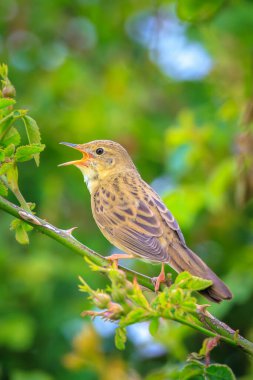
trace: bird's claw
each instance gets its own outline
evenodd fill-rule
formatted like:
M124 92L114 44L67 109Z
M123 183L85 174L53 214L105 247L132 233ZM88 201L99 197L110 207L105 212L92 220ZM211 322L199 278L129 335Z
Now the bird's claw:
M161 282L162 283L166 283L166 280L165 279L161 279L161 278L159 275L158 277L154 277L151 279L153 284L155 288L155 292L158 292L160 287Z
M172 277L171 273L168 273L166 277L164 275L164 277L159 275L159 276L151 278L151 280L155 288L155 292L158 292L160 287L161 282L162 283L166 284L167 287L170 287L172 284Z
M118 258L117 254L113 254L111 255L106 257L106 260L111 263L114 267L116 269L118 269L118 262L119 256Z

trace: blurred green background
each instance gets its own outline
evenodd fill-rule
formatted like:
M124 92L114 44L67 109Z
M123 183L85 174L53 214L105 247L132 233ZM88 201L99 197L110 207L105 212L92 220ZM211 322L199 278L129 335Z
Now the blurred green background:
M37 214L61 228L79 227L74 235L88 246L106 255L113 249L99 232L91 215L89 194L79 171L74 168L57 168L58 164L76 158L78 153L59 145L60 141L82 143L97 139L111 139L120 142L128 149L144 179L155 187L178 220L188 243L228 284L234 295L233 301L212 306L211 312L252 340L253 336L253 217L253 140L252 133L253 111L253 1L226 0L136 1L68 0L0 0L0 58L9 65L10 77L16 88L19 107L30 109L30 115L37 120L47 149L43 152L39 169L31 162L20 165L20 187L26 199L37 203ZM81 319L80 312L89 305L84 294L78 292L78 275L82 275L93 288L104 286L104 279L90 271L82 259L48 238L32 232L29 246L19 246L9 228L11 217L0 211L0 306L0 378L4 380L101 379L169 379L167 371L185 362L188 353L199 349L203 338L189 329L175 324L165 324L154 342L145 325L136 326L129 330L129 341L125 352L115 350L113 340L113 324ZM249 358L240 351L223 344L212 353L212 360L228 364L239 379L253 379L253 370ZM126 264L153 277L160 269L156 266L135 260Z

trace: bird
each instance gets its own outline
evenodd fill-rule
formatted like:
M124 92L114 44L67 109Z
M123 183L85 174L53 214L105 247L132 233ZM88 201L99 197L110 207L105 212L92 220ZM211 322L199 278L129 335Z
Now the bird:
M221 279L207 266L201 258L188 247L178 223L172 214L165 205L160 197L142 178L126 149L118 143L110 140L96 140L82 144L77 144L64 142L60 143L83 153L81 159L64 163L58 166L74 165L81 171L91 196L91 207L93 216L98 227L108 241L125 253L117 253L107 257L108 260L115 261L122 258L141 258L153 262L161 263L161 271L155 282L155 291L159 290L161 282L165 282L165 274L164 267L166 263L177 272L187 271L192 275L212 281L212 285L199 292L209 300L218 303L232 298L231 292Z

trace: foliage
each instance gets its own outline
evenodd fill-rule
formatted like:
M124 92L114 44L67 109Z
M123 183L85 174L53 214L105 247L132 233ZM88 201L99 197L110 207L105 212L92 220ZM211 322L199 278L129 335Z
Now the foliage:
M18 163L34 159L38 167L39 164L39 154L44 150L45 145L41 144L41 139L39 129L35 120L27 115L27 110L13 108L16 102L14 98L16 94L15 88L11 83L8 77L8 67L4 63L0 67L0 75L2 86L0 93L0 195L7 196L9 188L19 201L21 206L26 210L30 211L36 206L26 202L20 191L18 181ZM11 230L15 231L16 240L21 244L28 244L29 240L27 232L33 229L24 222L16 219L11 224ZM18 120L23 121L25 128L29 144L25 145L21 145L21 136L17 124Z
M148 376L147 380L155 380L159 378L161 380L165 379L184 380L216 380L220 379L227 380L234 380L236 379L230 368L228 366L219 364L214 364L206 365L198 361L194 360L190 360L183 369L177 369L169 370L166 372L155 374Z
M69 152L58 146L58 141L84 142L103 137L118 141L128 149L145 180L153 184L177 219L191 248L199 254L232 289L234 296L232 301L210 306L210 311L252 340L253 285L252 270L252 196L253 192L252 85L252 46L253 6L251 1L166 1L151 3L143 2L106 2L74 0L70 3L62 0L37 2L11 0L0 2L0 44L1 60L8 63L10 75L17 91L17 97L13 86L3 86L0 114L14 112L9 119L18 134L10 135L16 148L39 143L26 113L21 117L20 110L31 109L32 115L39 123L43 140L47 145L39 169L35 170L32 160L4 165L4 171L15 165L18 170L19 203L20 195L38 205L39 214L54 224L66 229L74 225L80 226L74 235L103 254L109 253L110 248L97 229L91 216L88 193L84 190L80 175L71 169L63 174L56 164L70 160ZM10 216L0 212L1 239L0 250L1 299L0 330L0 374L12 380L29 379L98 379L112 368L108 359L113 358L115 368L123 369L127 379L146 377L155 379L172 378L171 372L182 372L187 352L198 351L201 344L199 335L185 326L168 322L164 327L160 322L155 339L161 346L154 346L154 340L137 344L130 335L124 351L116 351L107 324L100 331L94 321L96 332L91 340L98 336L104 371L97 372L90 368L62 367L61 362L78 335L84 343L83 331L93 328L77 317L80 311L88 308L87 301L76 290L76 277L80 274L94 289L105 288L105 279L79 264L81 260L38 234L30 234L31 247L15 245L9 232ZM252 379L252 366L247 356L224 343L212 352L212 361L230 365L238 380ZM153 276L157 275L158 267L136 260L131 262L135 270ZM201 76L188 76L192 69L202 70L207 62L195 52L204 51L209 57L209 69ZM4 181L0 181L0 194L13 201L13 194ZM19 240L27 241L26 223L14 222L20 231ZM6 160L6 147L1 144L0 161ZM153 322L150 328L155 335L158 322ZM21 200L28 209L34 205ZM140 325L138 335L142 336L144 327ZM13 158L13 146L7 153Z
M123 271L115 268L110 268L94 267L93 263L90 267L94 270L106 273L112 284L106 288L105 292L99 290L93 291L86 282L81 278L80 290L88 293L94 305L103 310L102 312L90 311L84 311L83 316L88 315L93 317L100 316L105 319L115 321L119 321L115 336L115 343L118 349L124 349L126 340L126 327L135 323L149 321L151 333L156 332L159 326L159 319L161 318L184 322L197 327L200 325L197 315L197 299L191 296L192 291L202 290L211 285L211 281L206 280L195 277L184 271L178 275L174 284L169 287L165 287L163 291L154 297L151 302L144 295L136 279L133 283L127 280L126 275Z
M125 349L127 337L127 327L134 324L148 321L150 334L156 336L159 327L160 319L177 321L197 329L202 327L202 333L205 329L201 325L199 318L197 316L198 307L196 298L192 297L192 292L202 290L211 285L211 281L206 280L195 277L186 272L180 273L173 284L169 287L165 287L163 291L152 297L145 296L136 279L133 283L127 280L125 272L117 269L115 265L106 268L97 266L88 261L92 270L106 273L110 281L110 285L104 291L100 290L94 290L80 277L81 285L79 285L80 290L87 293L94 306L103 311L85 310L82 314L83 316L100 317L114 322L118 320L118 326L115 331L115 345L120 350ZM173 371L173 375L170 373L172 379L196 379L196 375L201 379L216 379L220 378L230 380L235 378L230 368L224 365L214 364L210 365L210 353L217 345L220 339L219 335L212 338L208 338L203 342L203 346L198 354L192 353L190 363L185 366L183 370ZM206 361L206 365L200 362L203 357Z

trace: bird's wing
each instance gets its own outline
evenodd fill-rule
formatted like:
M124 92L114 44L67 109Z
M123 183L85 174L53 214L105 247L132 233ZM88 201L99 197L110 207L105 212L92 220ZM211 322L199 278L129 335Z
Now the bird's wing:
M170 228L176 232L179 242L184 246L186 246L185 240L181 230L178 223L172 214L164 204L160 197L159 196L150 186L145 183L143 184L149 188L149 193L153 202L154 202L163 220L165 221L169 228Z
M155 261L165 262L169 262L169 244L176 240L181 240L184 245L183 236L176 221L164 205L158 195L144 182L139 178L118 176L116 183L112 183L107 186L101 186L93 196L92 208L95 219L102 232L109 241L117 247L126 252L141 256L147 259Z

